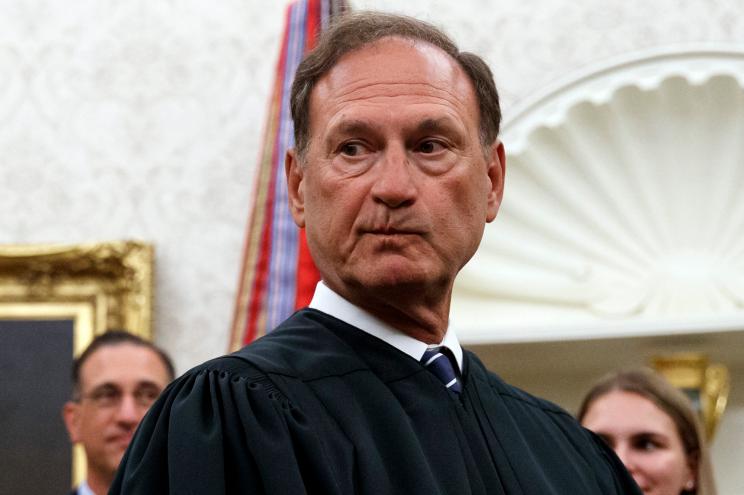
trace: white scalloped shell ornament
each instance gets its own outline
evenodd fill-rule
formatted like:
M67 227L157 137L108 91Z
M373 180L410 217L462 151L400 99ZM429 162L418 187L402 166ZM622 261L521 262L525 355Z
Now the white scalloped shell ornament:
M503 137L507 153L506 189L497 221L487 227L479 252L459 275L453 298L452 321L465 341L509 341L659 333L675 327L695 326L714 330L727 325L744 326L744 51L703 48L654 53L599 68L543 93L524 106L505 125Z

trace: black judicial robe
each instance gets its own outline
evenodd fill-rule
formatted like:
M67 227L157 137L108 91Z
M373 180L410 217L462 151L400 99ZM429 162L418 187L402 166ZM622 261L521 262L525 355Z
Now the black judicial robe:
M143 420L124 458L110 494L237 494L406 495L525 494L604 495L641 493L613 453L562 409L510 386L486 369L474 354L465 351L463 391L459 396L448 390L416 360L371 335L319 311L307 308L296 313L270 334L234 354L212 360L186 373L168 387Z

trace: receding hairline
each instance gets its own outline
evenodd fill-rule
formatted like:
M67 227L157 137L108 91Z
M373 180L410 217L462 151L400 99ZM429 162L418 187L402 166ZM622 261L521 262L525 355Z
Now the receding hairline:
M403 42L412 47L419 45L430 47L446 55L454 64L462 69L457 59L441 47L431 41L410 35L395 33L391 33L365 42L359 45L349 49L339 56L325 73L326 74L339 64L346 58L362 50L373 48L379 49L378 45L393 41L398 41ZM322 75L319 79L323 77Z
M344 53L325 71L316 79L310 92L310 98L311 98L319 84L324 80L341 65L352 57L366 50L376 50L381 57L386 57L388 54L380 45L391 42L401 42L412 48L419 47L434 50L445 58L449 62L455 73L466 82L471 91L477 108L478 104L476 89L474 82L461 63L454 57L444 49L429 41L417 38L396 34L392 34L375 39L349 50Z
M86 369L90 363L94 360L103 352L107 350L119 350L122 348L128 347L139 350L140 349L151 353L160 367L167 384L174 379L174 373L172 369L172 364L158 348L148 343L142 343L130 340L125 340L121 341L106 342L92 350L80 364L77 369L77 383L73 383L75 393L81 392L85 384L86 388L90 383L83 383L84 381L91 382L90 377L86 377Z
M104 351L111 350L120 350L127 347L148 352L155 358L155 360L163 370L168 381L173 379L169 366L157 349L151 346L131 341L121 341L119 342L107 343L93 350L80 365L79 370L81 382L83 378L83 373L87 365Z

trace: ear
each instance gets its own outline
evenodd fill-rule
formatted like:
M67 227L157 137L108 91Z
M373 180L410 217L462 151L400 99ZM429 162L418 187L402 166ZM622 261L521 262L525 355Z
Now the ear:
M289 204L290 211L294 220L298 227L302 228L305 226L304 209L304 172L296 151L294 148L287 151L285 158L285 170L287 181Z
M64 404L62 411L62 416L71 442L74 443L80 441L79 425L80 421L80 417L79 404L73 401L69 401Z
M697 488L697 474L699 471L699 460L691 456L688 456L687 468L687 480L683 488L687 491L691 492Z
M491 146L488 156L487 170L487 174L490 181L490 186L487 201L487 207L486 222L492 222L495 218L498 212L503 196L506 161L503 143L497 139Z

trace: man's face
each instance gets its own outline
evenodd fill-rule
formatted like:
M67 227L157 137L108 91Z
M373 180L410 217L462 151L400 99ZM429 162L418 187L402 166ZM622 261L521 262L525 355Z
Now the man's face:
M479 110L471 82L456 62L439 49L425 43L393 38L386 38L346 55L317 84L310 97L310 142L302 160L291 151L286 161L292 214L299 226L305 226L310 250L325 282L343 295L394 294L405 290L449 292L456 274L474 253L480 241L485 223L494 219L501 199L504 169L503 148L499 142L484 151L479 138Z
M137 426L151 404L169 382L169 374L161 359L154 351L146 347L128 343L99 347L84 363L80 370L80 398L78 402L68 402L63 411L65 422L72 442L80 442L85 448L89 471L93 470L105 476L111 476L116 470Z

